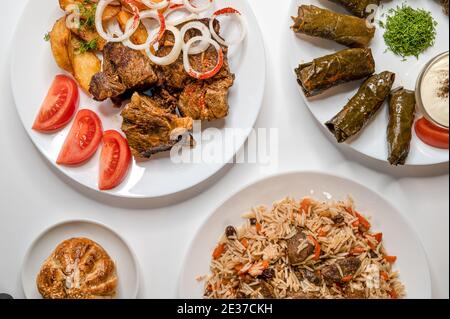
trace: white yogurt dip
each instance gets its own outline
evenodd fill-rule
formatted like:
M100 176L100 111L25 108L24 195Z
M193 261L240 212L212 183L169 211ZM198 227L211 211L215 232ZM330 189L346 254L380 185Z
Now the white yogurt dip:
M449 89L448 91L449 83L449 55L447 54L438 59L428 68L424 74L421 82L420 91L422 105L426 112L434 121L443 126L448 128L449 124Z

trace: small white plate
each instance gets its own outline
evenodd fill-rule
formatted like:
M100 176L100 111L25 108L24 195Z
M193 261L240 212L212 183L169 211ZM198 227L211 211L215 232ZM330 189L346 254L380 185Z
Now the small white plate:
M36 280L38 274L43 263L52 253L59 243L70 238L84 237L93 240L103 247L116 264L118 280L118 287L116 299L133 299L137 298L139 287L139 272L138 263L135 255L128 244L115 232L104 225L95 221L83 220L74 220L56 224L43 232L31 245L25 256L21 275L23 288L26 298L31 299L41 299L42 297L37 289Z
M444 14L438 1L416 0L407 2L407 4L417 8L422 8L430 12L438 23L436 40L435 45L421 54L418 60L414 57L409 57L406 61L390 52L385 52L386 48L383 37L384 29L377 25L375 36L370 45L375 60L377 73L387 70L396 73L396 81L393 87L403 86L408 89L414 90L417 77L422 69L429 60L438 54L449 50L449 40L448 36L449 20ZM388 155L386 136L388 117L388 113L386 105L374 118L371 122L361 133L346 144L355 150L370 157L383 161L387 161ZM318 57L333 53L340 50L345 49L345 47L328 40L310 37L305 35L297 35L291 30L286 29L289 34L289 47L286 48L292 73L292 81L296 81L294 70L299 64L308 62ZM356 81L333 88L314 98L306 98L299 86L299 90L309 109L315 117L322 125L329 120L341 110L349 99L354 95L363 81ZM449 162L449 151L431 147L423 143L413 132L413 136L410 153L406 165L428 165ZM291 16L297 16L298 6L302 4L311 4L345 14L346 10L328 0L292 0L288 17L292 26ZM376 20L385 20L382 14L402 3L398 1L382 1L382 5L378 11Z
M251 131L261 108L265 82L266 66L264 45L257 21L251 8L246 0L215 0L215 8L234 6L245 16L248 28L248 35L244 43L237 47L230 49L229 59L231 70L236 76L236 81L230 91L229 99L230 113L226 119L209 123L203 123L202 128L212 128L203 131L203 139L196 135L197 146L191 152L191 158L199 158L211 151L222 155L219 161L203 161L198 164L185 163L181 164L174 164L167 153L159 155L146 162L134 162L126 180L117 188L106 193L116 196L131 198L155 198L180 192L195 186L214 175L229 162L244 143ZM55 75L64 72L57 67L51 52L50 44L44 41L44 36L52 27L56 20L64 15L56 0L41 0L28 2L17 28L12 52L11 71L11 84L17 110L27 133L38 149L50 163L70 178L91 189L98 190L98 165L99 152L86 164L77 168L59 166L55 164L56 159L72 124L57 133L49 135L39 133L30 129ZM94 110L101 118L104 130L111 129L120 130L122 120L119 109L115 108L109 102L97 103L81 91L80 107ZM233 33L234 25L228 29L223 25L224 32Z
M238 226L243 223L242 214L259 205L269 205L288 196L297 199L308 196L321 200L334 199L343 199L350 194L354 199L358 210L364 214L371 217L371 223L374 230L383 232L384 245L389 253L399 257L394 267L400 271L400 279L406 287L407 298L431 298L431 283L428 265L423 248L416 234L401 214L388 202L379 195L366 187L348 179L323 173L309 172L292 172L278 175L261 180L244 188L232 196L216 209L201 227L191 244L185 259L180 278L179 297L183 299L203 298L203 283L196 280L197 277L209 274L209 267L211 260L211 255L218 240L227 226L232 225Z

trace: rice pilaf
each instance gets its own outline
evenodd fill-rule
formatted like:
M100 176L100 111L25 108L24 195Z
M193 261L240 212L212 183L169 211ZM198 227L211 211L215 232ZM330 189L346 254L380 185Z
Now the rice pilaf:
M400 298L405 296L405 290L392 266L397 257L387 254L382 243L382 233L370 233L370 222L355 210L354 202L351 198L337 202L320 202L310 198L305 198L300 201L286 198L273 204L271 210L264 206L257 207L243 215L245 222L239 229L232 226L227 227L214 250L210 267L212 273L204 278L205 282L204 297L209 298L265 298L269 299L278 298L306 299L315 298Z

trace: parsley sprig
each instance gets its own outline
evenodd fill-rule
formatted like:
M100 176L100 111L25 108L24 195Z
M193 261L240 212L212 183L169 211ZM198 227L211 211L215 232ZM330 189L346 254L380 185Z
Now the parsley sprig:
M86 0L82 3L78 3L78 7L80 12L81 21L80 26L80 28L86 28L90 29L94 28L95 24L95 15L97 6L98 5L88 0L86 2Z
M433 18L430 12L420 9L415 9L403 3L402 5L388 11L386 22L379 21L380 26L386 30L384 34L384 40L390 51L404 58L411 56L417 57L428 48L434 45L436 36L436 27L437 23Z
M80 43L77 53L81 54L85 53L89 51L97 50L98 42L97 44L97 39L94 39L90 41L80 41Z

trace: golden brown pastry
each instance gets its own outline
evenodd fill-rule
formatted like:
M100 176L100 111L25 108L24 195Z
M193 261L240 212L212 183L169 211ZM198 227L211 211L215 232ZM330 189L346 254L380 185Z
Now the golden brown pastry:
M42 266L37 278L37 287L42 296L47 299L87 299L110 298L115 297L118 279L116 272L115 264L105 250L98 244L86 238L74 238L65 241L58 245L51 255L47 259Z

